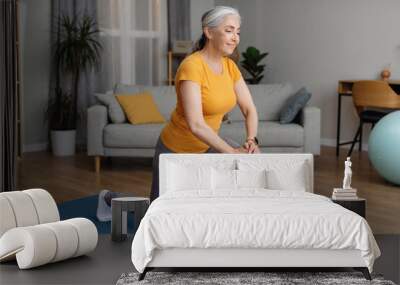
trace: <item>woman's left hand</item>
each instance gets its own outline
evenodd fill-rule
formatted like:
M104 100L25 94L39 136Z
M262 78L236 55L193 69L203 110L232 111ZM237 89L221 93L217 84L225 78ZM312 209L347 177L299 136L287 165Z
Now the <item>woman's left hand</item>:
M249 153L260 153L260 151L258 145L252 140L248 140L248 142L247 140L243 146L247 151Z

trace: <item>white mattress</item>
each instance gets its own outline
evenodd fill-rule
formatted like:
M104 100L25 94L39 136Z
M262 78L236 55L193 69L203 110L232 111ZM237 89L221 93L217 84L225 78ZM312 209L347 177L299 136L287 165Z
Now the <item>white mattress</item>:
M156 249L180 248L222 248L283 249L335 249L360 250L363 260L371 272L374 260L381 254L367 222L360 216L332 202L326 197L306 192L257 189L248 189L239 191L221 191L219 196L212 195L208 196L198 191L170 192L165 194L154 201L142 221L134 238L132 246L132 261L136 269L141 273L152 259Z

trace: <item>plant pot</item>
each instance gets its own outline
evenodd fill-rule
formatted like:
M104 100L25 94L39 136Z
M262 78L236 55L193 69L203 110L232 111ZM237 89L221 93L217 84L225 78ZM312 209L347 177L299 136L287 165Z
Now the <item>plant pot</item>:
M52 149L53 155L58 156L68 156L75 155L75 152L76 130L63 130L61 131L57 130L52 130L51 133L51 137Z

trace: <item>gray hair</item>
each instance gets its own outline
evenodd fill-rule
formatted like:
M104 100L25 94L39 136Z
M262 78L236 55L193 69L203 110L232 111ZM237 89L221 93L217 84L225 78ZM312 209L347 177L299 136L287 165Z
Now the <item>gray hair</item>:
M225 16L230 15L235 15L239 17L239 21L241 18L239 12L234 8L226 6L216 6L216 7L204 13L201 19L202 24L202 28L208 27L213 28L217 27L220 23L221 24ZM200 38L196 43L194 48L194 52L203 49L206 43L207 39L204 33L203 32Z

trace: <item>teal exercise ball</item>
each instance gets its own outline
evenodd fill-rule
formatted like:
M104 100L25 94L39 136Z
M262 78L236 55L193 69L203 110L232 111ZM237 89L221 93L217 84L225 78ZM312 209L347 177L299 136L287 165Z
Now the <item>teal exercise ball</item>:
M370 161L379 174L387 180L395 184L400 185L400 111L396 111L390 113L382 118L371 131L368 144L368 153Z

